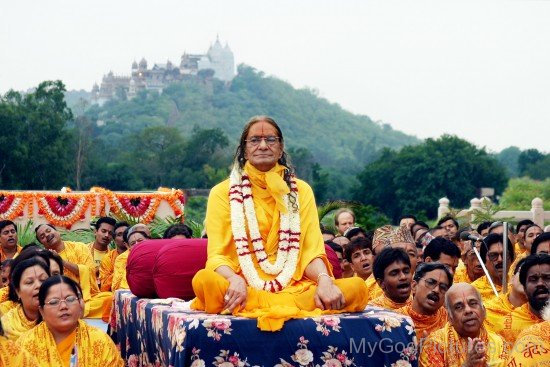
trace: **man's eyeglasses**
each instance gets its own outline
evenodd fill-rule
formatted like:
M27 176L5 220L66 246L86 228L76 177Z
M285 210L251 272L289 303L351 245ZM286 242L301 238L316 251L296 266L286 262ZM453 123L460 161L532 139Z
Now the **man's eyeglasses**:
M71 295L69 296L68 296L64 299L57 298L53 298L46 302L44 303L50 307L54 307L59 306L63 302L65 302L67 306L69 306L77 302L79 299L77 296Z
M488 252L487 254L487 258L492 262L496 262L499 258L499 257L503 257L503 253L499 252L499 253L492 252Z
M260 145L262 141L265 141L266 145L271 146L272 146L279 142L280 138L276 136L272 136L262 137L254 136L249 139L245 140L250 146L256 146Z
M449 287L447 284L438 282L434 279L430 278L423 278L425 284L428 288L433 290L438 284L440 289L442 293L446 293L448 291Z

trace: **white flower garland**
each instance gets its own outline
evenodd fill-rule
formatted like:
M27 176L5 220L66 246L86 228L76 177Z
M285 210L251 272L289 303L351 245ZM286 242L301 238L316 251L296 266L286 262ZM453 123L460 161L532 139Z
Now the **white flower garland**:
M300 224L299 207L295 209L288 199L294 191L296 205L298 205L298 194L295 178L291 178L291 192L283 197L285 205L288 209L287 214L280 213L279 244L275 264L270 263L260 234L252 197L251 184L248 177L236 165L231 172L229 194L231 214L231 225L240 265L243 273L249 285L257 289L275 292L282 290L290 281L296 270L300 248L299 242L300 236ZM248 243L249 238L246 232L245 219L250 235L254 253L261 268L266 274L277 275L275 279L268 281L261 279L254 265Z

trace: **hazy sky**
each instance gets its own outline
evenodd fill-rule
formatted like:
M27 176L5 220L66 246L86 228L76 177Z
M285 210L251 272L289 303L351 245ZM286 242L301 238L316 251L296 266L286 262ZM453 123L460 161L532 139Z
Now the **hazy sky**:
M235 55L237 63L244 63L289 82L294 86L316 88L320 95L348 110L391 124L393 128L422 138L439 136L444 133L455 134L494 152L512 145L549 152L550 126L550 1L416 1L287 0L269 1L253 0L197 1L81 0L5 1L0 4L0 94L10 89L24 90L48 79L61 79L69 89L90 89L110 69L116 74L129 74L132 61L145 57L149 63L164 63L168 59L178 65L183 52L204 53L219 33L222 43L228 42Z

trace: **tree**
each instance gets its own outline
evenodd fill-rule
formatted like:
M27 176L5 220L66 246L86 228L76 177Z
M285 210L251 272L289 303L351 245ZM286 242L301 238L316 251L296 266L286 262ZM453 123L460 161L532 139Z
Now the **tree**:
M3 127L0 137L0 142L3 147L0 169L2 173L2 183L4 188L44 189L58 189L68 183L66 179L70 171L70 159L72 152L71 137L66 127L66 122L72 119L72 115L64 100L65 87L61 81L47 81L41 83L34 92L23 95L13 91L8 92L0 101L0 117Z
M509 176L514 177L518 176L519 172L518 167L518 159L521 153L521 151L518 147L512 146L502 150L501 152L496 155L497 160L500 162L503 167L505 167Z
M483 149L479 149L466 141L454 136L445 135L436 140L428 138L423 144L405 147L399 152L384 150L379 159L367 166L358 176L360 183L355 192L355 199L378 207L395 220L403 213L413 213L420 216L435 217L439 197L448 197L455 206L466 206L480 187L494 187L497 193L502 191L506 183L506 175L503 167Z
M550 177L550 154L548 154L543 158L528 166L524 173L528 176L534 179L539 180L543 180Z
M529 149L521 152L518 158L518 167L519 175L521 176L525 175L527 170L528 170L529 166L533 165L544 158L544 154L543 154L536 149Z

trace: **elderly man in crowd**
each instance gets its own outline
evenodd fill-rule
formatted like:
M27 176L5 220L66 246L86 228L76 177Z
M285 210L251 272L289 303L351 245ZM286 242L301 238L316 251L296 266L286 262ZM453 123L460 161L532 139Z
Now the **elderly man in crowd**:
M465 283L455 283L447 292L445 296L445 305L448 315L448 321L444 327L430 334L421 347L421 352L418 366L425 367L446 366L450 367L477 366L503 366L507 358L504 341L500 336L485 329L484 322L486 314L480 294L472 285Z
M453 277L447 266L443 264L435 262L421 264L416 271L412 283L413 300L411 304L400 309L397 311L409 316L413 320L417 337L422 338L426 338L430 333L443 327L447 320L447 314L446 310L443 306L445 295L453 283Z

